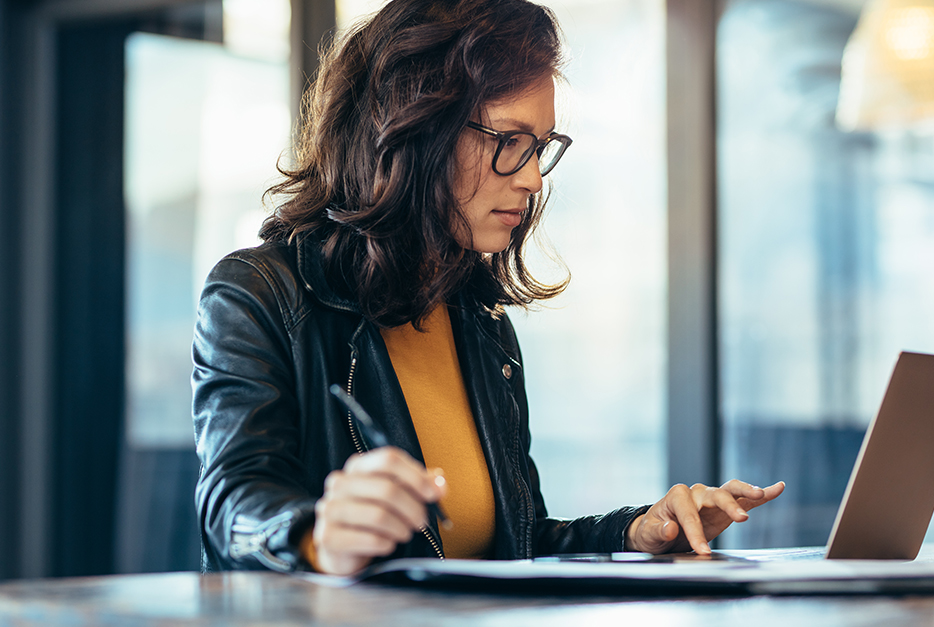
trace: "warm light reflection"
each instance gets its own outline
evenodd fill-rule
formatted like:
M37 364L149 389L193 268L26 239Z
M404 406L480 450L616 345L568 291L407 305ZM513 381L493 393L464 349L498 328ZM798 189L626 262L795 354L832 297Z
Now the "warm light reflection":
M934 0L876 0L867 4L844 52L839 100L836 115L838 126L845 130L872 130L910 126L922 122L934 120Z
M931 55L934 50L934 8L916 6L893 10L888 18L885 34L885 40L897 57L904 60L914 60L926 58Z

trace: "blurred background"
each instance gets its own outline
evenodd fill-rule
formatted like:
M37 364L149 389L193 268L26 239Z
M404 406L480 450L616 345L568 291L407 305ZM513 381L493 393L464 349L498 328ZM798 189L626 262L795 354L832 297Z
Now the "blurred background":
M559 131L572 135L575 144L552 175L551 205L533 265L543 279L561 275L548 251L555 249L574 276L567 293L536 312L512 312L525 357L535 457L551 514L570 517L657 500L674 481L718 483L735 476L760 484L786 480L786 494L720 540L725 548L824 544L866 428L878 405L899 350L934 352L934 2L914 0L548 0L564 29L569 54L559 98ZM196 301L207 272L227 251L257 244L256 231L276 200L262 197L288 159L300 94L315 70L320 39L382 6L376 0L0 0L0 579L197 569L199 548L193 491L199 469L190 419L190 346Z

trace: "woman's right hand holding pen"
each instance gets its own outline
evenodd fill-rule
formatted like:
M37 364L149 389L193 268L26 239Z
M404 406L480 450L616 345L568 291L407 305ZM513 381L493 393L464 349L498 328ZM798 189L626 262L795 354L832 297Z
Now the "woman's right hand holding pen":
M388 446L350 457L342 469L331 472L326 479L324 493L315 506L315 524L302 543L303 556L320 572L338 575L350 575L367 566L373 558L391 554L398 544L408 542L427 522L426 504L439 501L447 490L440 470L430 471L400 448Z

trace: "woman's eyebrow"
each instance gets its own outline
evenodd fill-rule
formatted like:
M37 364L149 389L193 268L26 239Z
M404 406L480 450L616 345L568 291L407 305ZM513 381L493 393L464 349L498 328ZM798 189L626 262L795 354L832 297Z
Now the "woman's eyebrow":
M496 118L496 122L494 128L501 131L512 130L518 130L526 132L534 133L533 126L527 122L513 118ZM554 125L542 135L547 135L555 131L555 124Z

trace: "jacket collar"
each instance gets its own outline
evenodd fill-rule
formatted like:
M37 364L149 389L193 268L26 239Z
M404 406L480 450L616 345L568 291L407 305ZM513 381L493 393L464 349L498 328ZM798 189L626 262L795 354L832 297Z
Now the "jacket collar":
M338 294L328 283L325 276L322 262L321 241L313 233L300 236L297 246L297 260L299 274L305 287L325 306L353 313L362 314L357 303Z
M297 246L297 257L298 271L305 288L312 292L320 303L331 308L356 314L363 315L358 303L339 294L329 284L324 273L320 239L315 234L303 234L299 239ZM465 312L479 312L483 309L468 289L461 289L449 299L448 303ZM489 312L485 311L481 314L473 313L478 323L490 333L495 333L497 319Z

